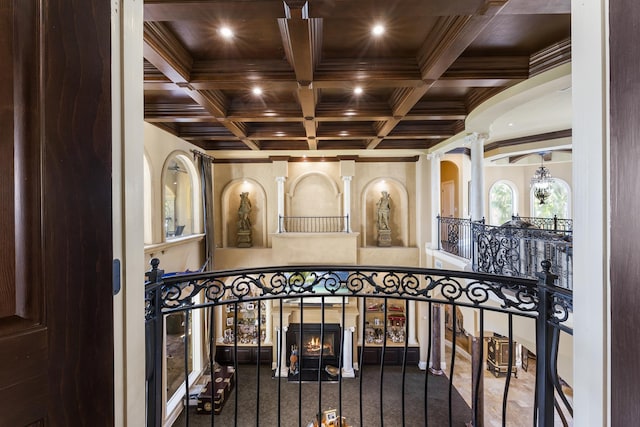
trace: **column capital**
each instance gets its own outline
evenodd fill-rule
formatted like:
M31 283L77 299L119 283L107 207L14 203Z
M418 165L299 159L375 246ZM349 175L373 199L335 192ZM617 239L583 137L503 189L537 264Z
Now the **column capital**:
M341 179L346 182L347 181L352 181L353 177L354 176L347 175L343 175L345 176L341 176Z
M433 152L435 153L431 153L427 154L427 159L430 160L439 160L443 158L444 157L444 153L440 152Z
M286 181L287 177L285 176L278 176L275 178L276 182L279 182L284 183Z

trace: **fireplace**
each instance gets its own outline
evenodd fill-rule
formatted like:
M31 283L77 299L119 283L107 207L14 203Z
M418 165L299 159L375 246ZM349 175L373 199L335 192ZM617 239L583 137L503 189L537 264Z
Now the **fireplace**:
M294 323L290 324L286 335L287 351L286 359L290 368L290 373L294 373L295 369L290 366L293 360L297 360L299 370L303 373L311 371L317 373L319 369L323 371L327 365L340 367L340 361L341 329L339 324L324 324L324 330L321 324L315 323L302 325ZM291 358L293 352L295 358Z

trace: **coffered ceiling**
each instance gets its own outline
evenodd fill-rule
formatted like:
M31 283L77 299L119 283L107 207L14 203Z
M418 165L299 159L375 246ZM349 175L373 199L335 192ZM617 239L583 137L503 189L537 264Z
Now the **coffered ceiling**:
M509 87L557 65L570 61L570 0L277 0L205 0L199 1L145 0L144 57L145 120L206 150L426 150L464 130L466 115L483 101ZM382 34L372 34L374 25L382 25ZM228 38L222 34L223 28L233 34Z

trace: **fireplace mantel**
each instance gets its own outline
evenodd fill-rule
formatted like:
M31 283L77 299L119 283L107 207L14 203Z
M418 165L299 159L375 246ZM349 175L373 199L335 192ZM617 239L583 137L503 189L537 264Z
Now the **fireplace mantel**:
M285 335L287 330L291 324L310 323L322 323L323 319L322 309L320 305L316 304L304 304L301 323L301 311L299 303L282 303L282 315L280 304L276 302L273 304L271 312L272 318L272 326L276 336L283 336L282 345L283 348L279 349L274 344L274 369L276 368L278 359L280 359L281 367L279 375L286 376L286 360L285 356L287 353ZM350 360L343 364L343 372L346 368L346 376L352 376L353 372L353 355L357 354L355 346L355 341L351 339L351 335L356 331L359 313L356 300L352 298L348 300L344 307L344 324L342 324L342 304L331 304L325 303L324 308L324 324L332 323L340 325L345 336L345 346L344 350L346 355L350 355ZM282 326L280 323L281 316L282 318Z

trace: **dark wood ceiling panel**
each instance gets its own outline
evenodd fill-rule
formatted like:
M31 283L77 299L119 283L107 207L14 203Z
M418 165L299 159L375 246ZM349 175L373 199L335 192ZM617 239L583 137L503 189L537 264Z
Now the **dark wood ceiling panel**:
M197 1L145 0L144 66L145 120L208 150L282 150L399 149L424 150L464 130L464 119L477 105L516 83L570 60L570 0L316 0L310 1L288 0ZM229 26L236 35L227 41L217 32L223 24ZM374 22L386 25L384 34L376 38L370 33ZM258 86L262 92L258 97L251 91ZM357 85L364 90L360 95L353 93Z
M209 21L177 21L167 22L167 27L175 34L177 38L191 53L195 60L210 58L231 59L253 58L258 59L278 59L284 57L284 51L280 41L280 36L277 22L270 19L258 18L252 19L246 18L228 23L220 19ZM228 26L235 34L232 38L226 39L219 34L219 29L224 26Z
M496 17L492 25L480 34L468 48L467 53L476 55L491 52L498 52L503 55L530 55L556 42L570 37L570 15L564 14L545 15L501 15Z

